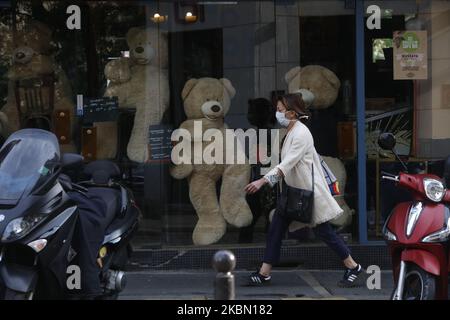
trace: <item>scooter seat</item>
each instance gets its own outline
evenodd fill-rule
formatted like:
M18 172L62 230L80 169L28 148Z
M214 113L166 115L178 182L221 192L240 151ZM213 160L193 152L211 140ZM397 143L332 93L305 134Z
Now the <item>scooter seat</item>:
M85 166L84 172L95 184L104 185L108 184L111 178L120 177L121 172L118 166L114 163L110 161L106 160L98 160L90 163Z
M88 189L88 194L102 198L106 205L106 211L104 219L102 219L102 227L105 229L111 224L117 215L120 209L121 196L121 192L119 190L111 188L93 187Z

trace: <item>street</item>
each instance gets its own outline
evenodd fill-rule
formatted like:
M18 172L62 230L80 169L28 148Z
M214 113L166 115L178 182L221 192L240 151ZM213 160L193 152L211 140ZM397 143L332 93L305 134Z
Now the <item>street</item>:
M261 287L252 287L246 286L246 277L251 271L238 270L234 272L236 283L236 299L240 300L267 299L325 299L376 300L389 299L393 286L392 276L391 272L381 271L381 289L369 290L366 285L367 276L360 279L358 287L352 288L339 288L336 283L342 278L343 271L327 270L323 271L313 270L274 270L272 274L272 284ZM215 273L212 271L183 270L179 271L137 271L128 273L128 283L126 288L118 298L124 300L170 300L174 299L191 300L198 300L213 299Z

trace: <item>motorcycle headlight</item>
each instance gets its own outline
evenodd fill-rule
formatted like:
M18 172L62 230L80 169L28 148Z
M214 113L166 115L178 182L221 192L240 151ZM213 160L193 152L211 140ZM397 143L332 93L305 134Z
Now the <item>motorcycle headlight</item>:
M450 235L450 218L449 218L445 227L442 229L427 236L422 239L422 242L428 243L445 242L447 241Z
M18 239L22 237L28 233L38 225L46 216L45 214L32 214L12 220L6 227L2 237L2 241L12 241Z
M437 180L433 179L425 178L423 181L426 195L429 199L435 202L440 202L443 198L445 194L445 189L443 183Z

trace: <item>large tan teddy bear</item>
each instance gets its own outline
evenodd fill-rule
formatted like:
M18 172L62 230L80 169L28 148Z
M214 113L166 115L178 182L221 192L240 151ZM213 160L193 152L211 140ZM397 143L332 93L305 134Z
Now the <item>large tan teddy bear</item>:
M62 69L60 65L56 63L51 53L52 47L52 32L48 27L41 23L36 21L32 21L27 25L25 29L17 32L15 39L15 46L12 55L13 63L8 72L7 76L9 80L9 84L7 101L1 110L6 114L8 121L6 131L10 133L20 129L20 122L16 104L16 99L14 89L14 81L33 78L54 73L55 77L54 107L54 111L71 117L70 137L58 137L63 152L71 152L75 151L75 147L72 142L73 140L73 125L75 116L74 111L74 104L71 99L72 95L71 89L65 73Z
M306 106L311 109L325 109L334 104L338 96L340 87L340 81L336 75L330 70L324 67L317 65L310 65L302 67L298 66L288 71L285 76L285 80L288 86L289 93L301 93ZM341 229L351 223L354 210L350 209L345 201L344 196L346 182L347 176L344 164L339 159L331 157L321 156L335 176L339 183L341 194L334 198L345 212L337 218L330 222Z
M221 239L226 232L227 222L237 227L243 227L249 225L252 220L252 213L246 201L244 187L248 184L250 177L250 166L246 164L201 164L195 164L190 163L186 164L181 164L171 167L170 174L177 179L187 178L189 183L189 196L199 218L192 237L195 245L207 245L215 243ZM230 102L235 94L235 90L228 79L201 78L188 80L182 91L182 97L187 118L179 127L188 131L192 138L189 147L193 146L196 141L200 141L204 151L211 142L203 137L203 133L209 129L219 129L224 138L226 126L224 119L230 107ZM194 135L194 121L203 125L201 135ZM220 199L217 198L216 184L221 178ZM235 152L235 150L229 151L225 148L224 152ZM173 151L172 159L177 156Z
M126 38L129 48L130 56L111 61L105 66L105 76L110 82L104 96L113 97L118 97L119 106L125 108L136 108L133 128L127 148L127 155L130 160L142 163L149 160L148 140L149 126L160 124L164 113L169 108L169 102L168 59L167 34L159 31L155 28L131 28L127 33ZM116 123L95 123L97 130L97 158L115 158L117 144Z

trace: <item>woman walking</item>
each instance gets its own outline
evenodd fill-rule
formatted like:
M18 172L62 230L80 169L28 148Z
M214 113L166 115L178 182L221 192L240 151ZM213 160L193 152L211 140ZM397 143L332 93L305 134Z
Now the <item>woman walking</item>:
M326 243L341 259L346 269L343 279L339 282L340 286L350 287L354 285L358 276L363 270L361 266L353 260L349 249L340 237L334 231L328 221L332 220L343 212L331 194L321 168L320 158L315 149L312 135L304 122L310 117L300 94L288 94L278 98L276 117L280 125L288 129L281 149L281 163L269 172L262 178L247 185L244 189L248 194L252 194L260 190L262 186L268 184L273 187L284 179L287 185L298 188L311 190L312 181L312 172L314 172L314 195L312 221L308 226L312 228L316 236ZM272 266L279 261L282 239L290 224L299 224L299 222L294 222L275 212L268 232L265 253L262 265L259 270L249 276L249 280L252 285L270 284ZM320 170L311 170L313 166Z

